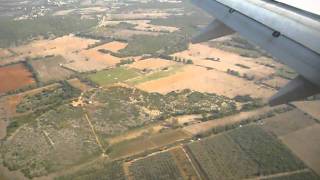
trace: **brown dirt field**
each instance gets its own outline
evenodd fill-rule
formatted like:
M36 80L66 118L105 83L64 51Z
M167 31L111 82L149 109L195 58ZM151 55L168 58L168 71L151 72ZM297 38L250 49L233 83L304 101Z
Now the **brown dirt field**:
M31 64L33 68L37 73L37 75L38 79L42 82L47 82L53 80L63 80L69 77L73 74L73 72L62 67L61 65L67 62L66 61L62 56L56 56L54 57L46 58L38 60L35 60L31 61Z
M1 49L0 47L0 59L7 57L11 55L10 51L9 51L6 49Z
M49 55L60 55L67 59L68 61L77 60L79 56L76 56L76 52L78 52L86 48L90 45L95 43L99 41L96 40L86 39L74 36L75 35L69 35L50 40L36 40L28 44L16 47L11 49L12 50L18 54L17 56L11 57L1 61L0 65L2 65L14 62L19 62L28 57L34 58L35 57L43 57Z
M267 99L273 95L275 91L269 88L257 85L253 82L237 77L228 74L220 71L212 70L208 70L205 68L192 65L189 65L184 67L182 71L167 77L143 83L136 86L143 90L151 92L168 93L172 91L186 89L191 89L196 91L205 92L215 93L219 95L223 95L232 98L238 95L245 95L249 94L255 97Z
M31 72L29 72L27 68L22 64L14 64L16 65L12 65L0 68L0 83L1 81L0 88L0 94L2 93L9 92L7 91L18 89L34 83L35 82L32 76Z
M187 132L186 132L181 129L177 129L179 130L173 130L166 132L155 134L148 136L144 137L141 137L127 141L121 142L118 144L114 144L111 148L113 152L111 152L110 157L114 159L126 157L131 156L135 154L141 153L147 150L158 148L180 141L184 139L191 138L191 135Z
M158 58L151 58L149 59L142 60L132 63L134 64L127 65L131 68L135 68L141 70L146 69L150 69L154 70L161 69L167 67L172 66L178 63L175 62L166 60Z
M87 91L92 88L88 85L80 81L80 80L76 78L74 79L68 80L68 81L70 84L72 86L79 89L84 92L85 91Z
M69 35L50 40L40 40L34 41L29 44L21 46L12 49L16 52L21 55L26 55L32 57L51 55L64 55L69 53L73 53L74 51L81 50L87 48L89 44L93 44L98 41L97 40L93 40L87 39L82 38L71 35Z
M263 128L272 133L278 136L283 136L305 128L313 125L317 123L315 121L306 115L301 111L297 109L294 109L294 110L280 114L274 117L269 118L264 121L266 122L263 126Z
M318 101L308 101L294 102L293 104L298 108L304 112L310 115L314 118L320 121L320 109L319 111L320 104L320 100L316 100Z
M266 113L272 110L272 108L270 107L265 107L263 108L248 112L242 112L238 114L222 118L199 123L197 124L190 125L183 128L186 131L194 135L195 135L209 131L215 127L223 126L240 122L247 119L248 118L258 116Z
M106 69L106 68L114 66L118 63L120 62L120 58L116 57L113 56L109 54L105 54L98 51L100 48L98 47L87 50L83 50L77 53L70 54L69 53L67 58L69 61L69 63L62 65L65 67L72 70L80 72L84 72L89 71Z
M229 69L237 71L242 75L244 74L253 75L258 79L261 79L275 73L274 69L256 63L257 59L248 58L240 56L240 55L228 52L218 49L210 47L206 44L190 44L188 50L174 54L173 56L175 56L193 60L194 64L199 65L205 67L210 67L220 71L226 72ZM206 60L206 58L220 58L220 61L216 61ZM250 69L246 69L238 66L236 64L244 65L250 67Z
M320 155L320 126L319 124L315 124L315 125L305 128L281 137L280 138L294 153L312 169L319 175L320 175L320 158L319 153Z
M95 49L99 50L100 49L104 49L109 50L113 52L118 52L120 50L125 48L128 44L126 43L115 41L111 42L97 47Z

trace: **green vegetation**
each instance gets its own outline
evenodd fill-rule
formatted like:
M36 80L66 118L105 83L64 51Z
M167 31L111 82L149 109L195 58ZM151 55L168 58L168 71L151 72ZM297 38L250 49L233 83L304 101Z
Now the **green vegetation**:
M130 176L132 176L134 180L144 180L142 179L149 180L162 180L177 179L181 179L183 178L177 166L174 161L173 156L168 152L162 152L164 153L159 153L155 155L133 162L131 166L129 168L130 172Z
M291 80L295 78L297 75L297 73L293 70L288 67L285 66L282 68L277 69L276 74L277 75L283 78Z
M129 83L134 85L158 79L169 76L170 75L174 74L182 70L183 67L181 66L174 66L167 70L162 70L151 74L145 75L147 76L142 76L132 79L128 81Z
M281 142L271 135L267 133L257 126L248 126L239 128L220 135L208 138L203 141L191 144L187 146L193 158L208 179L222 179L227 177L229 179L240 179L263 175L267 175L284 172L304 169L305 165L290 152Z
M264 175L297 170L305 168L305 165L291 153L292 152L275 137L271 135L266 132L261 128L257 126L247 126L230 132L228 135L232 138L234 142L238 144L245 153L252 159L256 162L259 169L258 173Z
M130 59L126 59L120 60L120 63L117 63L116 66L118 67L123 65L130 64L134 63L136 61L132 58Z
M85 168L85 169L76 172L70 175L60 176L62 177L55 178L55 180L71 180L69 179L76 180L86 180L90 179L95 180L93 179L114 180L126 180L121 161L117 161L113 162L104 161L99 163L98 163Z
M133 36L131 40L129 40L128 45L126 48L120 50L119 53L114 53L113 55L120 57L137 56L146 54L150 54L156 56L160 55L161 54L171 54L177 52L182 51L188 48L188 43L184 36L180 35L176 33L171 33L169 34L162 34L157 36L145 35L137 35Z
M99 86L109 85L115 83L120 82L136 77L140 75L136 70L123 67L118 67L113 69L100 71L96 73L92 74L89 75L88 78L95 83L101 85Z
M97 23L97 20L87 19L82 19L78 16L74 15L70 15L68 16L62 16L64 17L56 16L49 16L39 17L33 20L25 20L15 21L11 19L2 17L0 20L0 47L6 47L19 44L31 38L39 36L49 37L51 35L60 36L68 34L74 32L82 31L87 29L93 26Z
M44 112L55 107L60 105L64 103L71 98L72 98L76 97L80 95L80 90L77 89L72 86L66 81L62 81L62 85L60 88L43 90L43 91L37 94L33 95L28 95L23 98L21 102L17 105L16 110L19 113L23 113L31 111L34 112Z

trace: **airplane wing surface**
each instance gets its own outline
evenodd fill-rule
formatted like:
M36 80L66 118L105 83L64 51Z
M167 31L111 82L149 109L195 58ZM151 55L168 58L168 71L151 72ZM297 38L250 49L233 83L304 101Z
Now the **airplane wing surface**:
M320 92L320 11L318 11L320 6L316 6L318 2L309 0L303 1L306 5L300 9L293 2L299 0L279 0L277 1L269 0L192 0L194 4L200 7L216 18L214 21L197 36L193 38L192 43L199 43L231 34L237 32L244 37L264 49L282 62L296 71L300 75L290 82L269 100L270 105L277 105L286 103L297 100L316 94ZM307 8L308 3L312 3Z

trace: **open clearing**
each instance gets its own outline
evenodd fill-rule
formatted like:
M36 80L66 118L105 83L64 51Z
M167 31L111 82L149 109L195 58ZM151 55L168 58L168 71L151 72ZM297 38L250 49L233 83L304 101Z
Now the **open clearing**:
M14 64L16 65L11 65L4 67L0 67L0 94L3 93L13 90L21 88L34 83L35 82L30 71L22 64Z
M320 175L320 161L319 157L320 151L320 125L316 123L316 125L311 126L297 131L281 137L280 138L293 152L311 168L319 175Z
M89 90L90 89L92 88L88 85L80 81L79 79L75 78L76 79L72 79L68 80L68 83L70 83L70 85L78 89L79 89L84 92L85 91Z
M120 50L125 48L128 44L126 43L121 42L117 41L112 41L114 42L107 43L103 45L97 47L94 49L104 49L114 52L118 52Z
M190 134L189 134L182 130L172 130L174 131L170 131L156 134L148 136L142 136L135 139L130 140L121 142L112 146L111 145L111 150L110 157L112 158L116 158L132 156L132 155L144 152L152 149L159 148L163 146L171 144L185 139L191 138Z
M213 48L205 44L190 44L188 50L174 54L173 56L175 56L188 59L192 59L195 64L200 66L213 68L217 70L225 72L229 69L236 71L240 73L240 75L246 74L250 76L254 76L256 80L258 80L266 77L272 75L275 71L274 69L257 63L255 62L260 60L249 58L243 57L237 54L232 53ZM208 58L220 58L218 61L208 60ZM241 65L245 67L244 69Z
M101 86L109 85L115 83L122 82L129 79L136 77L140 75L136 70L132 69L128 69L124 67L120 67L116 68L108 70L100 71L96 73L92 74L88 76L93 82L98 84Z
M250 94L255 97L266 99L270 97L275 91L269 88L257 85L251 81L246 80L238 77L232 76L223 72L214 70L208 70L202 67L191 65L187 65L180 71L170 76L155 80L139 84L135 86L146 91L163 93L164 94L172 91L186 89L191 89L196 91L205 92L215 93L219 95L223 95L232 98L238 95L245 95Z
M235 123L240 122L249 118L256 117L260 115L264 114L271 111L273 109L269 107L265 107L263 108L248 112L241 112L238 114L229 116L219 119L211 120L195 124L190 125L183 128L186 131L194 135L207 132L211 130L216 127L224 126Z
M128 65L129 67L139 69L141 70L146 69L154 70L161 69L171 66L175 65L176 63L172 61L170 61L158 58L150 58L152 59L147 59L138 61L133 63L133 64Z
M320 104L320 100L317 100L313 101L308 101L294 102L293 104L298 108L304 112L310 115L314 118L318 120L320 120L320 109L319 111Z
M34 60L30 62L31 65L36 72L36 75L38 79L42 82L54 81L59 80L63 80L67 78L73 74L73 72L62 67L62 64L66 63L66 60L61 56L55 56L53 57L52 57L41 59Z
M305 128L316 124L316 121L315 121L301 111L297 109L294 109L294 110L283 113L265 120L265 124L263 126L264 129L278 136L283 136Z

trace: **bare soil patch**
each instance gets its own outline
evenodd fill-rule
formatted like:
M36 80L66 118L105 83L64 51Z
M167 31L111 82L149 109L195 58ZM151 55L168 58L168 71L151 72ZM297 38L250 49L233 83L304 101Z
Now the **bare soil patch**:
M252 117L258 116L266 113L272 110L273 109L269 107L265 107L263 108L248 112L242 112L238 114L226 117L219 119L211 120L204 122L199 123L190 125L183 128L186 131L194 135L195 135L206 132L214 128L215 127L224 126L235 123L240 122L249 118Z
M128 44L126 43L116 41L112 41L114 42L107 43L103 45L97 47L94 49L104 49L114 52L118 52L120 50L125 48Z
M263 126L263 128L272 133L278 136L283 136L294 132L316 124L316 121L315 121L301 111L297 109L294 109L294 110L280 114L276 116L266 119L265 122L266 122Z
M319 175L320 175L320 160L319 156L320 152L320 126L319 124L315 124L315 125L299 130L293 133L288 134L279 138L302 160L312 169Z
M246 74L255 76L256 80L272 75L276 70L274 69L255 62L259 62L259 60L243 57L237 54L210 47L205 44L190 44L188 50L174 54L174 56L193 60L194 64L199 65L205 67L213 68L217 70L225 72L229 69L236 71L240 73L240 75ZM210 60L210 58L219 58L219 60L217 61ZM239 65L243 65L249 68L240 67Z
M308 101L294 102L293 104L298 108L304 112L310 115L314 118L318 120L320 120L320 108L319 110L320 104L320 100L315 100L317 101Z
M261 98L266 99L276 92L272 89L262 86L258 85L251 81L246 80L238 77L233 76L223 72L215 70L208 70L205 68L192 65L189 65L184 67L182 71L172 75L155 80L146 82L141 84L138 84L137 87L146 91L163 93L164 94L172 91L185 89L189 89L202 92L208 92L226 96L232 98L238 95L245 95L249 94L253 97Z
M13 90L21 88L34 83L35 82L30 71L22 64L14 64L16 65L12 65L0 68L0 94L3 93Z
M176 64L175 62L162 59L158 58L151 58L149 59L141 60L134 63L130 65L129 66L129 67L138 69L142 70L144 69L148 69L153 70L160 69L175 65Z

